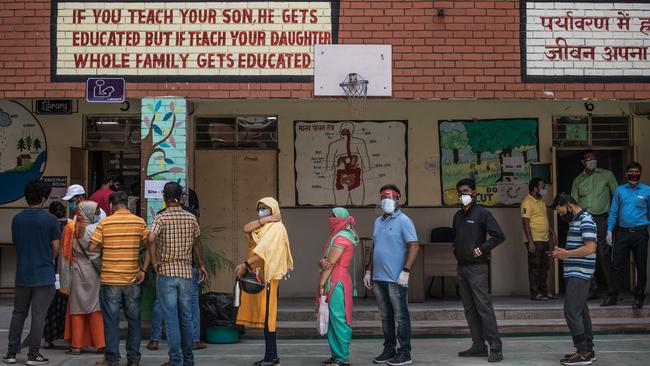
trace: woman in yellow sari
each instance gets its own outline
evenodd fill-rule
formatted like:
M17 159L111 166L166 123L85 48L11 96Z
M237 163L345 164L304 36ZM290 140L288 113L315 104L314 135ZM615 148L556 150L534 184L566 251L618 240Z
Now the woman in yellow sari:
M274 198L266 197L258 201L257 206L258 219L250 222L243 227L243 231L248 235L249 239L247 260L235 268L235 276L239 277L248 271L258 271L261 278L266 285L264 290L257 294L250 294L242 292L240 305L237 317L237 324L260 328L264 328L265 342L265 355L263 360L255 362L253 366L265 366L276 365L280 363L277 353L276 336L277 300L279 281L294 267L287 232L281 220L279 204Z

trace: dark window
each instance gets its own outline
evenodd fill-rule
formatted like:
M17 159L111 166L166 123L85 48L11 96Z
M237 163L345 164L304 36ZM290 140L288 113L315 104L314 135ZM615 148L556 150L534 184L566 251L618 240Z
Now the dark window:
M203 149L238 148L267 149L277 149L277 117L273 116L249 116L247 117L202 117L196 119L196 149Z
M553 117L552 129L554 146L561 148L611 147L627 147L630 143L630 121L628 117L624 116L564 116L562 117Z
M121 151L135 150L139 151L140 147L140 117L86 117L86 148L90 150L99 150L108 151L123 150Z

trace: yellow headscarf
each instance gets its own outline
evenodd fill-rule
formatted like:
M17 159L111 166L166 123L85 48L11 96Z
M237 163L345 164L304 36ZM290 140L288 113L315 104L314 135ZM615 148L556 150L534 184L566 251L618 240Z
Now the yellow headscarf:
M269 281L275 279L282 279L287 273L293 269L293 262L288 235L285 227L281 221L268 223L251 233L251 239L256 245L252 251L264 260L264 280ZM273 197L266 197L259 200L257 204L262 203L270 208L273 214L280 214L279 204Z

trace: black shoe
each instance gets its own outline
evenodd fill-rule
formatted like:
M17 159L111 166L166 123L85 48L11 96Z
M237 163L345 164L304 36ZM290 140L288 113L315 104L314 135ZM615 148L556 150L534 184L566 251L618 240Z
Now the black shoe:
M488 362L501 362L503 359L502 351L500 350L490 350L490 353L488 358Z
M632 304L633 309L640 309L643 307L644 303L644 297L635 297L635 299L633 305Z
M2 358L2 362L6 364L16 364L17 360L16 359L16 353L7 352L7 354Z
M35 366L48 364L49 360L41 355L42 354L39 354L35 356L29 356L26 365L31 366Z
M588 353L582 354L577 352L573 354L568 358L561 360L561 364L563 365L570 366L576 366L591 365L593 362L590 356L590 353Z
M546 296L541 294L537 294L537 295L531 297L531 300L536 301L547 301L550 299Z
M597 360L595 352L593 350L589 352L584 355L588 355L592 362L598 361ZM562 362L566 361L571 358L574 354L570 353L571 354L565 354L562 360L560 361Z
M254 366L266 366L279 365L280 363L280 359L278 358L275 359L271 361L261 360L254 363Z
M603 307L613 306L617 305L617 301L615 297L607 297L601 304L600 306Z
M394 357L387 361L387 365L394 366L409 365L413 363L412 359L411 359L410 355L402 353L397 353Z
M488 357L488 350L486 346L484 344L481 348L481 346L471 345L473 346L469 349L458 353L458 357Z
M384 364L388 361L396 356L396 354L395 350L388 349L384 349L384 351L378 356L373 359L373 363L378 364Z
M588 300L594 300L599 298L599 296L597 292L590 292L589 297L588 295Z

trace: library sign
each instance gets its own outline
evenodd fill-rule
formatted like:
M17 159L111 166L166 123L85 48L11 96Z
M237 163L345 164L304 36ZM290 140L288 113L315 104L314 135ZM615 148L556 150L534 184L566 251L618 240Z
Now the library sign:
M52 9L54 26L52 30L52 81L80 81L95 75L125 77L128 81L307 81L313 76L314 58L314 44L337 44L339 1L234 1L88 2L55 0Z
M561 1L521 0L522 54L522 76L525 81L538 82L555 81L562 82L581 81L616 82L650 82L650 62L648 52L650 45L650 2L646 1Z

